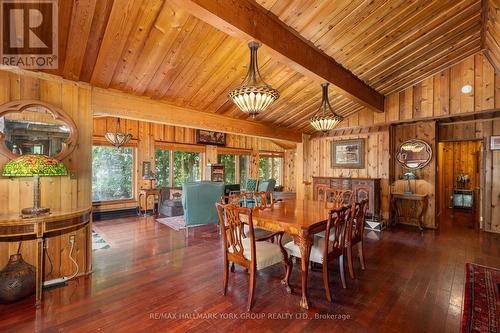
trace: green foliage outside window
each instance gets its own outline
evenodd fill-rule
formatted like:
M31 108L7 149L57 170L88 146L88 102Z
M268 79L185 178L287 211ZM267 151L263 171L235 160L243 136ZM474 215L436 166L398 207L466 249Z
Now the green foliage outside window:
M236 161L235 159L236 155L228 154L219 154L218 157L218 163L224 165L224 182L227 184L232 184L236 183Z
M276 180L276 186L281 186L282 170L282 157L278 156L260 156L259 161L259 180L267 180L272 178Z
M274 163L273 177L276 181L276 186L280 186L281 184L282 163L282 158L280 157L273 157Z
M259 179L262 180L267 180L271 178L272 178L272 171L273 173L272 166L272 157L260 156L259 161Z
M192 152L174 152L174 185L175 187L180 186L184 183L187 182L197 181L201 179L200 166L200 162L201 158L200 153Z
M249 157L248 155L239 155L239 165L240 179L240 183L242 187L245 187L247 179L248 179Z
M92 152L92 201L103 201L127 199L133 198L133 148L125 147L120 148L104 146L94 146Z
M170 187L170 150L157 149L155 153L156 177L157 177L156 186L159 187Z

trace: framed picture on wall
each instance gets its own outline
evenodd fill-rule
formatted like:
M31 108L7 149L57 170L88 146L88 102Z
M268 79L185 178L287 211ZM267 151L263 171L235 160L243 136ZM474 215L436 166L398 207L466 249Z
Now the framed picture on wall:
M365 167L365 139L353 139L351 140L333 141L331 145L331 162L333 168L357 169L361 169Z
M491 136L490 141L490 149L493 150L500 150L500 136Z
M207 144L212 145L225 146L226 144L226 135L225 133L203 130L197 129L196 132L196 143L199 144Z

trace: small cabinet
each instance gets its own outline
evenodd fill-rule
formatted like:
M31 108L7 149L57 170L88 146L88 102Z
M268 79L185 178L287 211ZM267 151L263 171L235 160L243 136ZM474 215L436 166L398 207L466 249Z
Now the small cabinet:
M214 182L224 182L224 165L222 164L208 164L205 169L205 179Z

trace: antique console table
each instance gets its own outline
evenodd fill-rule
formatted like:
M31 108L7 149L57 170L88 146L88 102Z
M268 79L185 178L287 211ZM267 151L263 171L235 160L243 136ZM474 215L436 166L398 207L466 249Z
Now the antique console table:
M36 239L35 250L36 290L36 305L40 304L42 299L44 258L44 247L45 239L52 237L58 237L62 234L69 233L84 228L85 240L82 251L85 256L85 262L84 273L89 274L92 268L91 264L92 244L92 226L91 207L64 210L54 210L51 214L30 218L23 219L17 214L0 214L0 242L17 242L21 240Z
M151 195L153 198L153 214L155 214L155 208L154 201L157 196L158 200L158 206L156 212L157 215L159 215L161 202L162 202L162 194L160 189L158 188L153 188L149 189L140 189L138 199L138 215L140 215L143 209L141 205L141 198L144 197L144 216L147 216L148 204L148 199Z
M405 222L411 224L416 224L420 230L423 230L423 218L425 214L428 204L428 195L416 194L392 193L391 206L394 212L394 216L393 225L400 221Z

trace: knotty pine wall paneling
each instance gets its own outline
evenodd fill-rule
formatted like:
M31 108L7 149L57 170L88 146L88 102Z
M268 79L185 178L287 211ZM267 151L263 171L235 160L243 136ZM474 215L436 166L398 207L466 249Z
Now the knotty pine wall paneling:
M375 125L393 124L394 130L404 121L422 120L427 122L419 123L410 123L405 125L406 130L417 135L417 131L423 131L424 139L430 139L436 147L435 129L433 123L441 117L450 115L467 114L500 108L500 76L496 75L492 65L482 53L478 53L402 91L386 96L385 113L376 113L366 109L350 116L340 124L338 128L367 127ZM374 132L356 136L334 137L335 140L362 137L367 139L366 169L356 170L333 169L329 167L330 153L325 142L333 140L333 138L312 138L303 150L307 155L303 169L309 180L312 175L323 176L349 176L356 177L368 175L378 175L382 180L382 209L384 217L388 216L390 187L389 178L390 168L399 168L390 151L399 147L397 142L389 142L389 131L378 133L377 160L369 151L373 152ZM484 141L483 148L485 153L484 166L486 177L484 181L484 230L500 232L500 219L499 184L495 183L500 177L500 162L496 155L500 153L484 148L489 137L500 131L500 123L496 120L455 126L455 135L464 138L467 132L475 139L480 138ZM436 200L434 175L427 171L421 172L418 189L421 193L428 188L432 201ZM433 212L439 205L434 201L428 212L426 226L435 226ZM473 88L470 94L462 94L461 87L466 84L470 84ZM448 137L454 133L453 126L447 126ZM440 139L446 134L440 129ZM306 191L313 191L305 185ZM399 133L399 138L403 139L403 134ZM297 182L297 186L305 186ZM437 152L434 148L434 157ZM394 189L398 186L396 181Z
M365 108L356 114L350 116L340 124L338 128L357 126L368 126L376 124L393 123L398 123L403 121L432 119L449 115L456 115L466 113L471 113L498 108L498 102L500 85L499 78L495 74L494 68L482 53L478 53L416 84L401 91L386 96L385 113L376 113ZM472 85L472 93L463 94L460 89L465 85Z
M312 177L316 176L327 177L377 178L381 178L381 201L382 205L381 208L383 216L386 220L389 216L389 195L390 191L389 176L389 131L384 132L355 135L343 136L332 138L314 138L310 140L306 155L307 170L306 179L308 182L312 182ZM361 138L365 140L365 167L362 169L350 169L332 168L331 163L331 148L332 142L336 141ZM307 186L308 197L312 199L312 186Z
M76 174L76 178L72 179L69 175L64 177L41 177L41 204L55 210L91 206L91 173L92 113L90 107L91 92L88 86L61 80L47 80L5 71L0 71L0 105L13 100L28 99L40 100L54 105L62 109L74 120L79 132L78 142L75 151L63 160L69 171ZM69 258L69 236L76 235L74 255L81 269L86 266L83 246L85 237L82 229L59 237L50 238L47 243L47 251L53 262L52 269L46 259L45 278L50 279L69 275L73 273L74 267ZM21 208L33 206L33 178L9 178L0 176L0 211L8 213L15 213L20 212ZM10 255L16 252L18 243L10 243L0 242L0 270L7 262ZM24 259L29 263L34 263L34 251L35 241L24 241L21 249ZM0 154L0 164L1 168L9 160Z
M395 156L401 144L407 140L412 139L419 139L424 141L429 144L432 149L433 153L432 159L428 165L421 169L411 171L417 176L416 184L416 188L412 188L413 192L419 194L427 194L429 202L426 213L424 217L424 226L430 228L436 228L437 224L435 219L436 211L436 174L437 160L436 156L437 152L437 135L436 123L432 121L427 121L414 124L397 125L394 129L394 151L391 153ZM399 162L395 161L394 172L395 183L393 185L394 192L404 192L407 181L403 179L404 174L410 170L403 167ZM414 183L412 180L412 187Z
M218 147L210 145L196 145L195 134L195 129L179 127L139 121L122 119L121 126L133 135L133 139L136 143L136 167L134 172L136 181L135 186L135 198L137 198L140 187L149 187L149 181L142 180L142 161L151 161L153 171L155 167L155 150L158 144L172 144L180 149L194 149L202 151L202 179L204 176L204 166L208 163L217 163ZM249 163L249 175L258 178L259 152L264 151L285 152L285 149L270 140L252 137L227 134L226 139L226 147L249 151L248 152L250 156ZM93 134L94 140L101 142L103 140L105 132L116 128L117 119L110 117L93 118L94 129ZM134 200L130 202L122 202L106 203L95 207L95 210L109 210L136 207L138 203ZM289 168L285 167L283 177L286 189L292 189L295 187L288 185L288 181L294 181L294 179L288 176L291 172L292 176L294 171ZM286 157L283 162L286 163Z

